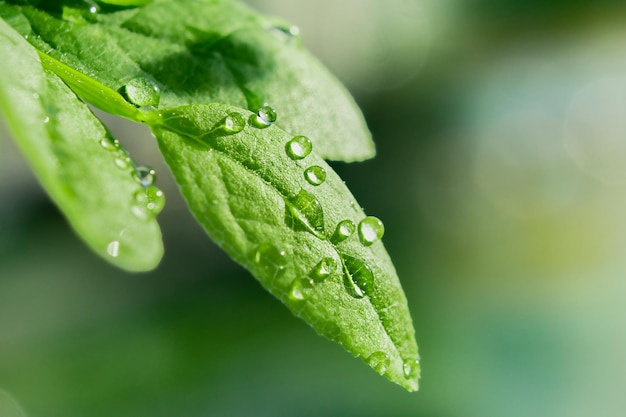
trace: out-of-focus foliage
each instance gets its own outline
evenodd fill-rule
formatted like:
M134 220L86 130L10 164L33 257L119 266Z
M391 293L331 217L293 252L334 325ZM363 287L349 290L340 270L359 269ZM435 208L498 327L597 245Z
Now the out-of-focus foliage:
M626 336L622 317L626 291L626 216L626 127L623 122L626 111L626 11L620 2L426 1L369 2L387 13L394 4L416 6L430 27L427 56L399 85L384 86L377 72L367 75L371 87L351 80L348 64L326 59L326 64L339 71L364 109L378 145L378 158L358 166L336 166L366 210L385 217L389 249L404 283L421 345L423 377L420 392L411 396L374 375L355 361L345 361L341 350L301 326L204 238L173 197L162 215L166 254L161 268L149 275L127 276L99 262L79 244L42 197L3 140L0 164L0 331L0 384L32 416L250 416L320 416L559 417L618 416L626 414L624 396ZM385 29L354 25L354 44L342 38L342 55L322 30L349 10L333 4L259 0L254 4L299 24L303 38L320 56L353 59L360 31ZM246 344L256 348L253 356L236 347ZM159 176L160 186L168 191L167 175ZM130 141L141 132L126 133ZM417 51L424 39L414 39ZM274 366L279 357L285 367Z

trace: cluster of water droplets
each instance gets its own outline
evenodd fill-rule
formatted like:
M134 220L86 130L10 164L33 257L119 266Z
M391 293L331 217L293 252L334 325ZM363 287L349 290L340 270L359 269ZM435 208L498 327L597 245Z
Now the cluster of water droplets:
M287 224L297 231L306 231L322 239L329 239L335 246L357 234L360 243L364 246L370 246L382 238L384 234L384 225L378 218L370 216L363 218L357 225L354 221L347 219L339 222L330 238L325 235L322 205L312 193L303 189L296 196L284 199L287 210ZM348 293L356 298L362 298L372 291L374 278L371 268L362 260L338 252L338 260L331 258L323 258L307 276L298 278L293 281L290 296L293 300L304 300L308 291L329 276L341 272L345 278L345 286ZM255 262L266 270L272 276L282 275L287 265L287 256L285 252L272 245L263 244L258 247L255 257ZM313 149L312 141L306 136L298 135L287 141L284 148L287 156L294 161L303 161L310 155ZM250 120L250 124L258 128L268 127L277 120L276 110L265 104ZM307 183L316 187L325 183L327 177L325 169L318 165L310 165L304 169L303 176ZM243 121L236 118L236 113L228 116L223 123L223 130L240 131L243 127ZM338 271L338 264L342 264L342 270Z
M156 178L156 174L154 170L149 167L140 166L135 168L135 176L142 187L134 193L131 208L132 213L138 218L142 220L147 220L155 217L164 208L165 202L164 192L154 185Z

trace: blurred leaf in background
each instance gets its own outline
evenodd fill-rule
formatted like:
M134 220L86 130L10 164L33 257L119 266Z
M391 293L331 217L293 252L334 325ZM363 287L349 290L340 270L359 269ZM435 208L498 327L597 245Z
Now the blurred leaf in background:
M358 165L334 164L366 210L386 219L387 247L403 280L421 344L423 378L420 392L412 396L392 386L299 323L204 237L184 209L166 174L158 180L170 198L161 218L166 249L163 265L150 274L128 275L103 264L76 240L18 160L9 142L3 139L0 164L0 386L18 399L29 416L324 416L555 417L620 416L625 414L626 340L623 306L626 299L626 172L626 129L623 121L626 108L626 3L615 1L581 2L499 1L473 0L366 2L345 35L335 42L327 33L346 33L339 16L349 16L359 2L291 2L284 0L257 0L249 4L298 24L304 42L350 85L365 113L377 144L378 158ZM111 126L116 136L126 137L131 152L165 172L152 148L134 150L129 145L147 132L124 124ZM358 33L387 33L391 60L385 60L383 46L369 62ZM417 14L415 27L389 18L396 4ZM395 69L384 84L385 67ZM357 65L360 59L377 65Z

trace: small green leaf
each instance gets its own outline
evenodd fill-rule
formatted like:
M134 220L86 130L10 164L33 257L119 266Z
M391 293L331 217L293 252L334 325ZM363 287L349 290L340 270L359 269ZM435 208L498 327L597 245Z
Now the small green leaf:
M304 49L298 35L289 26L259 15L235 0L160 0L138 8L105 10L92 16L88 11L73 10L80 18L69 17L49 6L13 6L0 11L4 18L19 11L30 23L29 39L37 48L58 61L96 81L110 91L123 91L129 82L142 78L152 80L161 91L160 106L164 108L196 103L226 103L256 111L267 102L278 112L278 125L289 132L308 136L315 145L318 154L328 159L349 161L362 160L374 156L375 148L361 113L348 92L319 62ZM94 90L83 97L96 106L100 106L98 85L90 82L75 92L83 96L86 87ZM121 104L118 111L108 106L103 110L136 120ZM105 3L135 5L141 2L116 0Z
M156 266L162 255L162 245L160 231L154 217L154 207L143 204L142 196L148 192L136 178L133 164L129 157L82 101L52 72L44 71L34 48L4 22L0 20L0 91L0 109L11 132L42 185L59 207L75 230L95 252L112 263L128 270L148 270Z
M405 297L393 266L380 240L364 246L357 235L355 225L367 218L342 181L314 151L301 159L292 159L287 145L294 137L274 125L260 129L254 113L226 105L213 104L185 106L160 112L153 128L165 157L191 210L212 238L235 259L249 269L265 288L281 300L293 313L307 321L321 334L337 342L391 380L410 390L416 390L419 376L418 357L413 328ZM310 184L302 174L310 165L325 169L326 179L319 185ZM225 129L226 121L237 113L249 123L236 133ZM345 225L347 220L353 225L347 238L331 240L339 224Z

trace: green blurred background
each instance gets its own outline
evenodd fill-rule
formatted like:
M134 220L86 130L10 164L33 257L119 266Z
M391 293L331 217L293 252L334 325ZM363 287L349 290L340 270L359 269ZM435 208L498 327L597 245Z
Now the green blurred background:
M0 162L0 417L131 417L280 416L577 417L626 415L626 68L626 2L620 1L534 0L319 0L312 2L281 0L248 0L255 8L290 20L300 27L304 42L348 85L361 106L378 145L378 158L359 164L334 164L368 213L386 221L386 243L407 293L422 354L421 392L410 394L385 380L297 319L212 243L188 214L152 140L142 127L106 118L139 163L155 166L169 202L160 217L167 251L161 265L152 273L130 274L118 271L95 256L79 241L39 187L2 129Z

